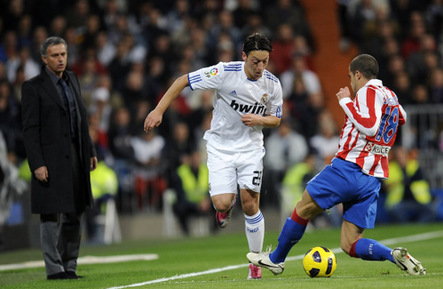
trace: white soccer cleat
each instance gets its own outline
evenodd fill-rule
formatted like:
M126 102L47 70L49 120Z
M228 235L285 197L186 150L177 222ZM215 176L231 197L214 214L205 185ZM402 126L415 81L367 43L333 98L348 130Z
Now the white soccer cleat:
M257 266L253 265L255 264L250 264L249 266L249 270L247 280L251 280L260 279L262 278L261 269L261 267Z
M411 275L426 275L426 269L422 266L420 262L411 256L408 252L406 248L398 247L394 249L393 249L391 253L395 262L400 269L404 271L405 271Z
M278 275L283 273L284 269L284 262L276 264L271 261L269 257L270 252L258 253L253 253L251 252L247 254L247 256L248 260L253 264L267 269L271 271L274 275Z

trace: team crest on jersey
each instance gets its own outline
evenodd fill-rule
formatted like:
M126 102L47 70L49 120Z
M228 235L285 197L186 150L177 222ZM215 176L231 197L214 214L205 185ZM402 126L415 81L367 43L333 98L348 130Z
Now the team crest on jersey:
M265 104L266 103L268 102L268 95L267 94L263 94L262 98L261 99L261 103Z
M209 78L218 74L218 68L215 67L213 68L208 71L204 72L205 76L208 78Z

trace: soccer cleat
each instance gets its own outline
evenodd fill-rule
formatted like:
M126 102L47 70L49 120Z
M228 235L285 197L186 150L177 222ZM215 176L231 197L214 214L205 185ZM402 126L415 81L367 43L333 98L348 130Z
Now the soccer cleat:
M265 252L263 253L248 253L247 256L248 260L253 264L257 266L263 267L271 271L274 275L278 275L284 272L284 262L276 264L271 261L269 257L270 252Z
M405 271L411 275L426 275L426 269L422 266L420 262L411 256L408 252L406 248L399 247L392 250L391 253L395 262L400 269L404 271Z
M217 211L216 214L216 222L218 227L221 228L225 228L229 222L231 218L233 209L235 206L236 201L236 197L233 198L235 198L233 203L230 209L226 212L222 213Z
M249 270L247 280L261 279L262 278L261 269L260 267L253 265L255 264L250 264L249 266Z

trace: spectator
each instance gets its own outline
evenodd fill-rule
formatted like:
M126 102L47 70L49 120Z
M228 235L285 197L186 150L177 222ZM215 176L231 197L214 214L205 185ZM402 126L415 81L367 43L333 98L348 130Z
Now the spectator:
M294 36L293 29L289 23L282 22L278 27L278 35L276 39L272 41L273 49L273 53L270 60L272 61L275 67L277 74L280 75L287 70L291 68L292 58L295 47L294 40L293 42Z
M324 110L318 117L319 121L318 120L319 125L318 132L313 136L309 139L309 143L318 158L325 163L329 163L334 156L338 146L340 138L339 134L338 134L336 125L329 111Z
M2 79L0 82L0 130L2 133L2 137L5 143L8 152L13 152L17 149L16 146L16 141L21 129L20 124L19 108L19 104L17 100L12 92L12 88L6 79Z
M134 179L132 173L132 169L134 162L134 150L131 144L132 135L131 132L131 119L129 111L125 106L116 108L113 112L112 118L108 135L109 149L113 158L112 167L117 174L119 186L119 195L121 199L119 203L122 210L128 209L127 206L132 200L134 184ZM129 209L132 210L132 205Z
M407 66L408 72L413 79L418 83L428 81L429 77L430 70L438 66L439 64L439 60L437 54L437 46L435 40L431 34L424 34L420 40L420 49L414 52L412 52L407 62Z
M171 137L167 141L163 154L165 158L165 162L167 163L167 179L171 180L173 175L177 169L179 165L183 163L185 157L190 155L193 149L196 147L193 139L191 136L188 124L182 121L180 121L175 123L173 129Z
M96 87L92 92L92 100L91 104L89 108L90 113L97 115L98 127L99 138L106 138L106 147L108 142L107 140L109 138L107 137L109 129L112 108L110 102L110 93L107 87Z
M189 1L187 0L175 0L174 3L174 7L167 13L166 17L165 17L168 23L168 28L170 33L173 34L177 31L182 29L185 24L184 23L186 18L190 16L190 8Z
M339 27L340 35L339 47L342 52L346 52L349 48L352 37L350 20L349 13L349 9L351 1L352 0L336 0L338 5L337 6L337 14Z
M31 15L27 14L23 14L20 18L17 29L16 28L17 34L18 46L21 47L28 47L28 48L32 46L32 28L33 28L32 24L32 19Z
M162 166L161 157L165 144L165 139L161 136L155 133L147 134L142 131L139 134L131 138L131 145L134 151L135 168L133 172L135 176L135 191L137 198L138 209L147 209L156 210L160 209L161 201L161 195L165 189L166 183L162 176ZM147 207L145 202L147 197Z
M256 12L258 12L256 7L254 7L254 1L250 0L240 0L237 2L237 6L232 12L234 20L235 26L241 29L243 27L247 24L247 21L250 16Z
M413 52L420 50L421 43L420 42L421 38L426 34L426 25L422 14L418 11L413 11L410 16L410 25L408 37L402 42L401 47L402 54L403 58L407 60Z
M17 36L15 32L16 31L11 30L6 32L3 38L0 49L2 58L1 60L6 64L7 71L13 62L17 61L18 57L18 43ZM9 78L9 74L8 72L8 76Z
M397 223L414 222L429 222L434 220L434 214L431 201L432 201L429 185L424 176L417 158L418 156L418 149L413 149L409 151L402 147L398 147L393 150L393 158L389 164L389 179L385 180L384 184L387 195L386 202L386 209L392 221Z
M241 27L240 27L243 38L254 33L259 33L263 35L264 35L270 39L272 39L274 35L273 36L273 31L272 31L263 23L263 19L260 13L256 12L251 12L251 13L248 17L245 25Z
M94 207L87 210L86 215L86 228L88 241L95 243L101 243L104 241L97 235L98 231L98 225L96 219L98 216L106 211L106 204L108 200L116 197L118 190L118 179L116 174L112 168L107 165L105 161L101 158L97 163L97 167L91 174L91 186L94 203Z
M20 65L23 69L25 80L27 80L35 76L40 73L40 67L38 63L31 58L29 48L26 46L22 46L19 50L18 56L7 61L7 67L8 79L11 83L15 83L17 71Z
M395 76L393 86L392 85L393 88L396 92L398 99L402 101L405 105L411 103L412 101L412 97L411 93L412 89L411 90L412 85L411 80L409 74L405 71L401 71L403 72L398 72Z
M308 152L305 156L303 161L293 164L285 173L282 182L282 187L280 191L281 199L281 214L283 221L286 219L287 215L292 213L294 207L301 199L307 183L311 178L315 176L317 169L316 158L314 154Z
M86 25L87 19L91 12L90 5L88 0L75 0L74 6L67 9L66 15L68 26L70 26L76 29L82 28Z
M51 35L60 36L60 37L64 36L67 28L67 22L66 18L62 15L58 15L52 18L50 26L49 31L49 32Z
M120 42L116 44L116 52L115 56L107 67L107 69L110 75L114 88L121 93L124 91L125 83L128 74L130 70L131 64L128 57L129 51L129 45L125 42Z
M430 79L430 84L429 82L430 90L429 99L431 103L438 104L442 104L443 102L443 68L436 68L431 72Z
M305 17L303 8L299 2L300 1L282 0L278 0L276 5L271 5L266 9L264 13L265 17L265 26L272 31L278 31L279 27L281 23L286 23L290 25L295 35L302 35L306 39L310 47L314 47L314 42L309 23Z
M102 64L106 67L110 64L116 53L116 47L108 40L108 36L106 32L105 31L102 31L98 32L97 36L94 42L95 42L95 46L97 50L97 57L101 64Z
M301 77L301 81L302 80L308 94L317 94L322 92L321 84L319 79L316 73L307 67L306 59L303 55L297 54L293 54L290 62L291 66L282 73L280 78L282 83L284 97L287 98L294 90L294 77Z
M185 235L190 235L189 219L194 216L207 216L212 215L215 211L212 206L209 196L209 173L206 164L202 162L200 152L197 149L185 157L182 164L176 168L171 184L176 194L176 201L173 205L173 210L180 224L182 230ZM212 220L210 228L213 232L216 228L216 224L213 218L210 219Z
M266 152L264 160L265 165L264 182L264 192L278 192L281 190L280 185L286 171L295 164L304 160L308 152L308 145L303 135L300 134L291 127L291 123L287 120L283 120L277 130L273 130L265 142ZM267 196L270 202L264 202L264 204L278 204L278 195L274 193L274 196L270 197L264 194L263 199Z

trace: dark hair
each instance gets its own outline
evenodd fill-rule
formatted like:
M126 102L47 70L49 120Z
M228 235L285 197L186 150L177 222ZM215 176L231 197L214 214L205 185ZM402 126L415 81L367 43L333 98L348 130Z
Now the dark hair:
M272 45L270 40L266 37L258 33L254 33L247 37L244 42L243 47L243 51L247 56L251 51L258 50L264 50L270 52L272 51Z
M372 56L368 54L361 54L356 57L351 61L350 66L350 70L353 74L354 73L358 70L365 78L370 79L376 78L378 74L379 70L379 66L377 60Z
M48 38L47 38L41 46L40 50L40 54L43 56L47 56L47 50L49 46L57 45L60 44L64 44L67 49L67 44L65 40L63 38L55 36L53 36Z

